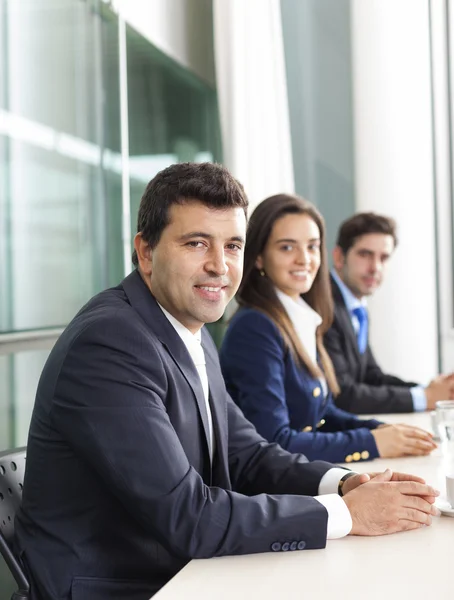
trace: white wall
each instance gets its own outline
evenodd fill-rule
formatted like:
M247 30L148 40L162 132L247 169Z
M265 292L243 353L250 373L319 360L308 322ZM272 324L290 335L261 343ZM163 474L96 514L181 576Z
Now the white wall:
M398 221L400 244L393 257L383 286L370 302L372 319L371 342L379 362L385 370L424 383L437 372L436 271L432 150L430 61L428 1L422 0L352 0L352 18L356 207L358 211L373 210L393 217Z
M114 9L132 26L157 47L210 84L215 85L213 42L212 7L212 0L114 0L112 4Z

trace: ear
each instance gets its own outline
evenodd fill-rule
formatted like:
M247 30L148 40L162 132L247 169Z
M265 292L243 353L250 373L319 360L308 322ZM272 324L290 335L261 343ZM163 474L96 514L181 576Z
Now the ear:
M337 271L341 271L343 267L345 262L345 256L342 249L338 246L335 246L333 250L332 257L333 255L333 264L336 270Z
M263 268L263 260L261 255L259 255L256 260L255 263L255 265L258 270L262 270Z
M140 270L144 275L152 275L152 250L149 244L143 238L141 232L140 232L135 235L134 240L134 248L137 254L138 262Z

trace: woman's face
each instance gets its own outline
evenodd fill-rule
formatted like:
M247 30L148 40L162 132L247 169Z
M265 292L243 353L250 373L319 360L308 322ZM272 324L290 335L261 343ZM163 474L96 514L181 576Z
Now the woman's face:
M320 247L320 230L312 218L306 214L287 214L276 221L273 227L269 238L262 254L258 256L256 263L257 269L263 269L269 278L279 290L296 300L300 294L308 293L319 270L321 260Z

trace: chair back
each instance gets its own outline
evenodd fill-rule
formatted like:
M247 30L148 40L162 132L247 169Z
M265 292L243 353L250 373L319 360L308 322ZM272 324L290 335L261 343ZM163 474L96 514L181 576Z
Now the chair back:
M16 600L27 600L29 596L29 583L18 560L13 551L14 523L16 513L21 504L25 469L26 447L8 451L0 452L0 551L18 586L18 591L13 594L12 598Z
M21 503L24 475L25 471L26 447L10 451L0 452L0 532L10 546L14 535L14 521L15 515Z

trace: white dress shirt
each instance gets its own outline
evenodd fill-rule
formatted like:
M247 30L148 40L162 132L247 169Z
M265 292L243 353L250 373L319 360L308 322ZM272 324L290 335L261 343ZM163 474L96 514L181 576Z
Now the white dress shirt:
M206 369L206 364L204 352L201 343L201 333L200 329L195 335L190 331L176 319L158 303L161 309L180 337L185 345L194 363L201 381L205 402L208 419L209 435L209 448L211 463L213 460L215 443L215 439L213 433L213 428L212 415L209 400L209 387Z
M322 478L319 485L319 496L314 497L327 508L328 514L327 539L333 539L343 537L349 533L352 527L352 521L348 508L337 492L339 481L348 471L338 468L331 468ZM193 360L202 383L207 411L210 437L210 456L212 461L215 444L215 439L213 433L212 415L209 403L209 389L204 352L201 343L201 331L193 334L158 303L161 309L182 340Z
M343 537L351 531L352 521L350 513L345 503L340 496L336 493L340 479L348 472L344 469L333 468L324 475L319 484L319 495L315 498L324 505L328 512L328 522L327 539L334 539ZM321 316L300 297L296 300L276 288L277 296L283 305L301 343L313 362L317 364L316 329L322 322ZM325 396L328 391L324 376L320 381Z

